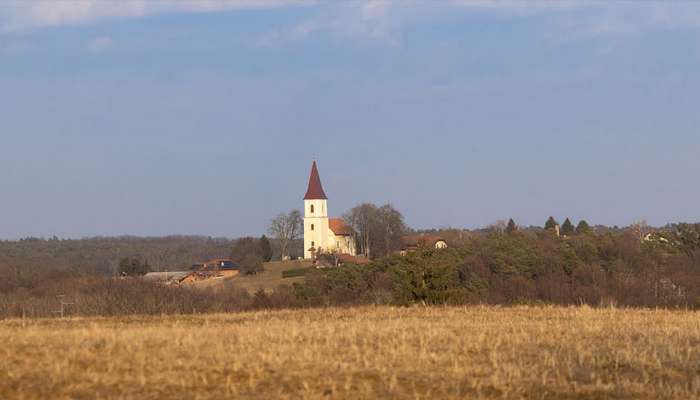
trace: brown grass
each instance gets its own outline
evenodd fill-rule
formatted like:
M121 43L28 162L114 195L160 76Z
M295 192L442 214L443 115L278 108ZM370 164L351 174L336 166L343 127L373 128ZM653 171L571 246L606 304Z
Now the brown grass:
M194 398L201 399L236 398L407 398L654 399L687 399L700 397L700 313L684 311L634 310L546 307L508 307L399 308L379 307L262 312L185 316L11 320L0 321L0 399L68 398Z
M237 276L229 280L221 282L223 288L231 288L244 289L250 293L254 293L259 290L262 290L269 293L281 285L287 285L291 286L294 283L300 283L304 282L304 277L283 278L282 273L287 270L308 267L312 264L305 260L292 260L290 261L285 261L269 262L264 264L264 271L254 275L246 275Z

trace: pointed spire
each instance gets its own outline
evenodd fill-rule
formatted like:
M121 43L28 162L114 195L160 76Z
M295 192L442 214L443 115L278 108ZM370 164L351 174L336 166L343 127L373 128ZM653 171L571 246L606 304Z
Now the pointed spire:
M311 172L309 180L308 188L305 197L304 195L304 200L328 199L327 198L322 187L322 186L317 167L315 160L312 165Z

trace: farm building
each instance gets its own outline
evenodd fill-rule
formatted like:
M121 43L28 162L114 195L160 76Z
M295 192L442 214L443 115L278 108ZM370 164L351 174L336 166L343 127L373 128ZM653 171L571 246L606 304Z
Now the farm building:
M238 275L240 273L241 267L236 263L230 259L213 259L206 262L198 264L193 265L193 269L200 272L209 272L216 273L217 276L222 276L229 277Z

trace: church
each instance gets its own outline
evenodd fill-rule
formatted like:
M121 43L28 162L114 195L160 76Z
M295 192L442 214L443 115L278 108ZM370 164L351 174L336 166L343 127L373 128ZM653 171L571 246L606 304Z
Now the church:
M315 160L312 165L307 191L304 197L304 259L313 259L317 254L326 253L345 254L353 256L357 255L355 239L353 229L346 224L342 218L329 218L328 214L327 197L323 189Z

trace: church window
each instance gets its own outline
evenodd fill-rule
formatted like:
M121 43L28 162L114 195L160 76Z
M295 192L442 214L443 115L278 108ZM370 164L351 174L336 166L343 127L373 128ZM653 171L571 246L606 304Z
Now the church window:
M310 206L310 213L314 213L314 206L312 203Z
M314 247L315 246L315 242L313 241L311 241L311 247Z
M313 231L314 229L314 224L311 224L310 226L310 230Z

